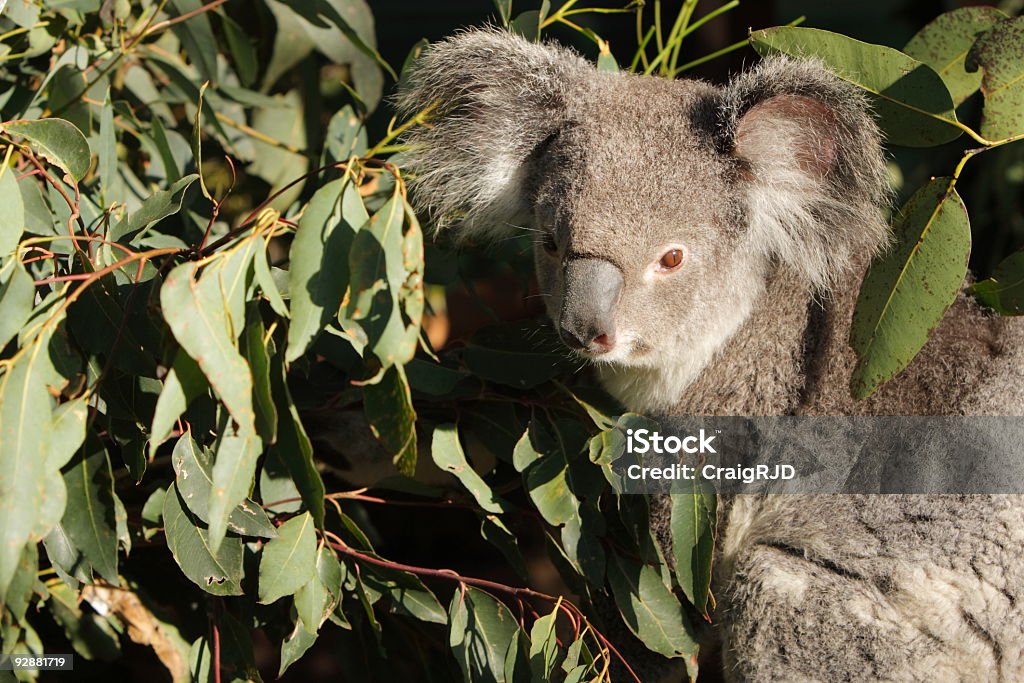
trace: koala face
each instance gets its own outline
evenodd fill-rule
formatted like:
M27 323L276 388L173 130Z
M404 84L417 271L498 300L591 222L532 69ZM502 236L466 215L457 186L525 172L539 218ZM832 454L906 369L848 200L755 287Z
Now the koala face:
M412 150L407 166L414 174L414 201L441 227L450 224L462 240L480 242L527 230L534 240L537 275L550 317L567 346L613 372L623 368L673 368L680 386L693 378L750 313L775 263L819 290L826 290L849 270L853 257L876 251L888 232L879 208L888 194L879 134L861 94L816 63L775 56L721 88L704 82L601 72L573 52L549 45L535 44L495 29L465 32L426 50L397 98L400 111L411 114L431 107L432 122L405 138Z
M536 272L549 315L567 345L592 361L630 365L657 365L668 350L692 344L708 312L703 296L709 280L732 268L731 259L742 233L743 209L734 192L740 165L717 154L686 119L710 88L702 83L607 75L587 84L586 92L580 92L570 120L546 143L535 161L529 228L535 244ZM673 151L669 165L661 152L667 144Z

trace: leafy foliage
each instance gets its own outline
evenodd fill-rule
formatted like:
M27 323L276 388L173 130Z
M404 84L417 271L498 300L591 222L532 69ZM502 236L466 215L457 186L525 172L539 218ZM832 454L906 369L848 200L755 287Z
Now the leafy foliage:
M695 678L698 642L715 609L710 583L717 514L715 496L702 489L672 497L670 558L650 529L648 500L618 495L609 465L622 447L624 431L648 421L627 413L576 375L579 368L541 326L518 322L484 328L463 343L434 349L424 328L443 314L443 290L465 288L482 271L522 274L524 244L503 245L496 256L460 257L440 244L427 244L406 196L398 135L429 115L394 123L371 147L368 126L394 73L376 51L372 16L362 0L229 2L197 0L45 3L21 0L0 15L0 120L0 636L3 652L42 654L72 647L85 660L113 660L126 638L152 649L173 680L259 680L252 634L258 629L280 651L278 675L299 661L328 629L339 644L335 656L375 680L394 680L396 672L480 681L636 679L617 644L630 631L651 651L682 660ZM911 360L962 281L971 234L955 182L971 155L1019 140L1019 20L975 7L943 15L900 52L828 33L783 27L752 34L757 49L816 54L876 97L893 143L932 145L966 134L976 142L950 177L927 184L903 211L895 247L868 274L853 343L863 359L854 391L863 396ZM580 7L576 0L519 13L505 0L495 3L499 21L535 38L556 24L578 30L596 45L598 66L674 77L739 45L681 64L683 39L739 4L734 0L697 19L692 0L668 23L637 2L621 9ZM377 511L389 506L465 514L504 565L490 577L385 559L406 551L379 531ZM583 20L591 13L635 13L640 51L622 61ZM979 299L1004 313L1021 313L1019 253L973 289ZM575 600L533 589L538 542ZM985 100L980 134L961 121L957 106L979 89Z

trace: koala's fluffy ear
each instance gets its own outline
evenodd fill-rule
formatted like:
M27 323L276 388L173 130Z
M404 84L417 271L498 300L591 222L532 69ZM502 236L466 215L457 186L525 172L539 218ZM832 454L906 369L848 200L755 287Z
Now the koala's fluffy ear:
M756 67L735 78L725 89L720 105L717 138L724 151L738 157L746 170L749 225L760 244L824 289L846 273L852 263L865 262L857 254L873 255L886 240L889 231L882 211L890 196L880 135L864 95L853 86L839 79L819 62L778 56L767 58Z
M408 117L433 104L428 125L418 127L404 138L412 147L406 167L415 174L414 195L419 209L426 210L439 226L450 223L458 227L458 239L495 237L528 219L531 161L540 145L556 133L565 121L567 92L592 67L581 57L564 48L532 43L511 33L494 29L470 30L428 47L417 61L397 98L398 110Z

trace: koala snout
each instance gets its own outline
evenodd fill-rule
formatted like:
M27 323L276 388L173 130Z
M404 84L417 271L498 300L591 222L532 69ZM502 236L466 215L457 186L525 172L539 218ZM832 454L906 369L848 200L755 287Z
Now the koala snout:
M611 351L615 345L615 314L623 284L623 274L615 265L608 261L592 258L572 258L564 264L564 291L559 323L559 334L566 345L573 349L586 351L593 354L602 354Z

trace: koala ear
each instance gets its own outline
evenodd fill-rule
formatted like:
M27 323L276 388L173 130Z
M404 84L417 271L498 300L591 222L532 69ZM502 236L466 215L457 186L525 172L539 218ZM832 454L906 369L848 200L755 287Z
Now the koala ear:
M496 237L529 219L532 161L539 149L565 124L568 93L592 67L585 59L564 48L532 43L516 35L495 29L480 29L465 32L427 48L415 64L397 99L398 110L408 117L432 105L427 124L416 128L404 138L411 148L406 166L414 174L413 187L417 208L427 211L438 225L456 224L459 239Z
M756 241L818 286L826 289L847 273L852 265L864 262L858 254L873 255L887 240L888 228L882 210L890 198L880 135L865 97L853 86L839 79L819 62L777 56L764 59L758 66L734 79L724 90L719 125L719 144L741 162L748 195L749 226Z

